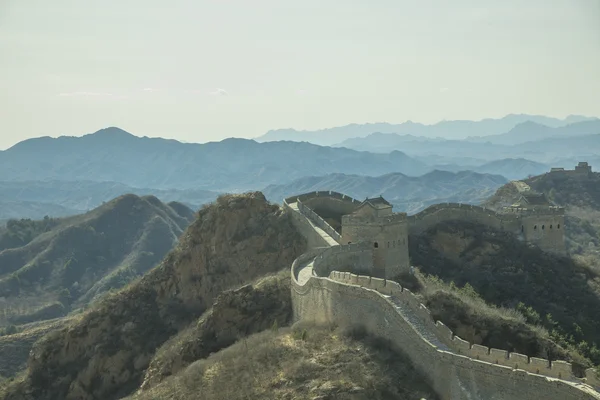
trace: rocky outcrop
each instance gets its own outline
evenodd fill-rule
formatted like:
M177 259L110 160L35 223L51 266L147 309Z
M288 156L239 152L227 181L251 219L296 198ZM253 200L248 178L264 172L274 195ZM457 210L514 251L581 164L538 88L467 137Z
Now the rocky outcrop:
M169 376L176 374L196 360L203 359L216 352L233 344L239 339L258 332L274 327L286 326L290 322L292 313L289 275L286 270L278 275L262 279L257 284L244 286L238 289L227 291L220 295L211 309L200 319L190 327L168 341L158 350L147 371L141 389L146 390L154 386Z
M138 387L157 348L196 319L209 307L220 292L286 267L304 250L304 241L295 231L288 216L278 206L269 204L260 192L222 196L215 203L200 210L197 219L183 235L177 248L170 253L161 264L136 283L104 300L83 315L74 323L49 335L33 347L28 366L28 373L23 382L14 385L8 390L7 399L117 399L132 392Z

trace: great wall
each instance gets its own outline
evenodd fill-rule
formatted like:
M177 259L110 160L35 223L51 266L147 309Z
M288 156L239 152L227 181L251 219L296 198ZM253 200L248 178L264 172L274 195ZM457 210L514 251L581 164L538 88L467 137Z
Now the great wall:
M551 361L469 343L456 335L440 321L434 321L426 307L409 290L386 278L388 273L374 265L379 262L394 272L408 268L408 246L405 234L419 234L441 222L456 220L470 221L514 233L547 251L563 253L562 237L563 211L557 207L515 209L507 213L500 213L480 207L461 204L437 204L411 217L401 213L391 215L391 208L383 204L369 219L363 211L368 200L361 202L339 193L322 191L284 198L284 208L289 210L295 225L307 240L309 249L293 262L291 272L294 319L325 324L349 325L360 323L371 333L388 340L407 355L413 363L427 378L442 399L463 400L541 400L600 399L600 379L594 369L587 370L584 377L577 377L569 363L562 361ZM388 265L391 259L402 252L407 256L396 265ZM366 234L370 236L347 244L347 238ZM331 224L342 219L341 234ZM357 231L354 226L357 221L364 221L366 226ZM344 222L349 223L350 234L344 232Z

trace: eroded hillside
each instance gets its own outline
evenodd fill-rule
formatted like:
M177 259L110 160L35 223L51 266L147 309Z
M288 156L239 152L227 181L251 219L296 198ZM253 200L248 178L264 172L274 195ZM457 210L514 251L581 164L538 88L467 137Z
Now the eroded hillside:
M3 397L7 399L117 399L132 393L141 385L145 372L157 349L170 338L186 328L211 306L218 294L227 289L234 288L259 277L288 267L305 248L304 240L295 231L288 216L278 206L269 204L260 192L243 195L222 196L215 203L200 210L197 219L186 231L177 247L165 258L161 264L129 287L106 298L86 312L70 325L48 335L34 346L28 364L27 375L7 386Z

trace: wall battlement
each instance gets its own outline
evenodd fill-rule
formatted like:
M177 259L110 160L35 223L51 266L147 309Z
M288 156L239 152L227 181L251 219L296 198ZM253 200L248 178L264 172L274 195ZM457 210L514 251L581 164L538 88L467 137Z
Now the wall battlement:
M394 214L383 216L377 217L375 221L367 216L351 215L345 215L342 217L343 225L350 224L365 224L367 225L375 223L379 223L382 221L388 223L394 223L396 222L401 223L407 221L407 213L394 213Z
M596 373L594 369L586 370L586 381L576 378L570 363L558 360L552 361L540 358L532 357L517 353L511 353L506 350L496 349L470 343L457 336L446 326L440 321L434 321L427 307L421 303L415 295L395 282L368 276L361 276L346 272L332 271L328 278L335 281L358 286L378 292L385 295L397 297L405 302L419 318L421 322L430 328L435 334L439 340L455 352L473 359L526 371L532 373L570 381L587 382L591 385L600 388L600 381L596 381Z
M600 400L600 395L589 384L593 381L573 378L569 363L547 361L501 350L472 345L455 335L440 322L434 323L429 312L409 290L401 288L397 283L376 278L334 271L327 277L312 276L301 285L295 278L296 270L306 265L308 257L304 257L303 262L294 262L292 269L292 295L295 320L305 320L320 323L334 323L344 325L358 323L363 325L373 334L389 340L411 359L415 367L427 376L442 400L492 399L500 400Z
M315 191L299 195L291 196L285 198L285 202L289 204L298 201L296 200L305 201L317 197L328 197L345 201L353 203L360 204L360 201L353 198L347 195L338 192L330 191Z

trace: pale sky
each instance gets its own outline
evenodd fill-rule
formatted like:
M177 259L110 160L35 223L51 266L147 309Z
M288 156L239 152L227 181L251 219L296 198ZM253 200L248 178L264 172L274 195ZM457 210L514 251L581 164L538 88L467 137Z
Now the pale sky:
M478 119L514 113L529 113L560 117L572 114L600 116L600 0L160 0L0 0L0 150L29 137L86 134L108 126L118 126L138 136L159 136L197 143L232 137L255 137L276 128L317 129L354 123L411 121L432 123L445 119Z

